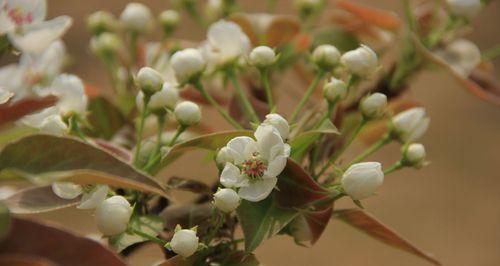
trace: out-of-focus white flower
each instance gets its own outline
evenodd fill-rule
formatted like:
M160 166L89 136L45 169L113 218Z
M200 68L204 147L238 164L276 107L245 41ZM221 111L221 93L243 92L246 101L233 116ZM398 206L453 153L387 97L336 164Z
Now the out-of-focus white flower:
M105 32L111 32L115 30L117 26L117 22L114 16L114 15L109 12L101 10L95 12L88 16L87 21L87 26L90 31L95 34L99 34Z
M287 120L280 115L275 113L271 113L271 114L266 115L266 119L263 121L261 125L270 125L277 129L283 141L286 141L288 138L290 130L289 124L288 124Z
M256 140L249 137L238 137L234 138L227 143L227 152L231 155L233 163L227 162L220 176L220 181L225 187L238 189L238 193L240 197L246 200L255 202L263 200L271 193L277 182L277 177L284 169L290 153L290 147L284 143L277 129L270 125L261 125L256 129L255 136Z
M345 82L336 78L332 77L329 82L324 85L323 90L323 94L325 98L328 102L332 103L345 97L346 97L347 93L347 86Z
M228 147L222 147L219 151L216 156L216 162L218 165L225 166L226 163L233 163L233 157L231 154L231 152Z
M210 25L207 34L207 41L202 45L201 50L207 62L215 67L227 64L227 63L236 62L240 58L247 55L250 50L250 40L236 23L224 20L220 20Z
M128 30L140 33L148 32L151 28L153 23L152 15L150 9L143 4L134 2L128 4L122 12L120 16L120 19L127 30Z
M192 102L188 101L185 101L180 103L175 107L174 112L176 119L181 125L186 126L191 126L197 124L201 119L201 113L200 109L198 105Z
M415 167L418 168L422 166L426 157L426 153L424 145L423 145L419 143L411 143L403 152L404 160L407 164Z
M51 20L45 21L46 15L46 0L40 0L20 1L18 0L0 0L0 36L6 34L13 45L18 49L24 52L35 53L40 53L48 47L52 43L59 38L68 30L72 23L72 19L67 16L60 16Z
M144 67L139 70L139 71L137 75L137 83L142 91L147 94L152 94L161 90L164 82L162 77L160 73L154 69L149 67Z
M86 108L88 99L85 93L83 83L80 78L74 75L68 74L62 74L55 78L49 90L50 94L58 97L58 101L55 106L58 108L61 115L66 115L74 113L85 117Z
M387 104L387 96L381 93L374 93L362 99L362 100L360 104L360 110L363 116L367 119L371 119L380 117L385 111Z
M90 47L93 52L98 55L103 56L109 56L123 48L123 44L121 39L116 34L109 32L105 32L93 37L90 42Z
M114 196L105 200L97 207L95 215L98 228L100 232L107 236L117 235L125 231L132 213L132 210L130 204L124 197L120 196Z
M198 248L199 239L196 235L196 231L189 229L183 229L177 230L177 228L171 240L170 244L171 250L183 257L188 257L195 253Z
M347 194L356 200L360 200L372 196L377 189L382 185L384 178L384 174L382 170L381 164L377 162L365 162L361 163L355 164L349 167L343 175L341 181L342 186Z
M447 0L447 3L450 10L454 15L465 17L470 19L474 17L480 10L482 6L482 4L480 0Z
M312 61L320 67L326 70L331 70L334 66L338 64L341 55L339 51L335 46L326 44L324 44L315 48L312 55Z
M161 25L165 28L170 28L170 29L174 27L178 24L180 20L180 16L178 12L174 10L166 10L161 13L160 14L158 18Z
M70 200L82 195L82 198L77 208L82 209L92 209L97 207L101 202L105 200L109 189L109 187L105 185L99 185L95 186L92 190L85 192L81 185L75 184L71 182L54 182L51 187L54 194L61 198Z
M274 50L267 46L259 46L254 48L251 52L249 56L249 63L259 68L263 68L268 67L275 63L276 59L276 55L274 51Z
M438 57L442 59L455 71L460 75L466 79L470 74L477 66L481 61L481 53L478 47L472 42L468 40L464 39L458 39L446 45L444 49L436 51L435 53Z
M217 208L223 212L229 213L233 211L239 206L240 202L240 198L237 193L237 192L232 189L228 188L222 188L224 189L219 189L214 195L214 204Z
M175 73L177 80L181 83L185 83L198 76L202 73L206 65L206 63L201 53L197 49L189 48L177 52L172 56L171 61L171 66Z
M430 123L430 119L426 115L425 109L420 107L416 107L402 112L393 117L392 122L395 132L401 141L406 142L414 141L420 138L426 131Z
M148 107L151 110L156 110L160 109L165 108L172 110L174 109L179 99L179 95L177 89L173 86L167 83L164 83L162 89L152 95ZM142 91L140 91L137 96L136 101L139 110L142 111L144 106L143 99L144 95Z
M4 88L0 87L0 105L5 103L9 101L14 95L12 92Z
M362 77L371 74L377 70L378 64L378 58L376 53L372 49L365 45L361 45L360 47L354 50L346 52L342 55L341 60L342 64L352 73Z
M58 136L62 136L67 133L68 133L69 130L67 125L65 124L60 115L52 115L43 119L41 123L39 128L42 133L45 133Z

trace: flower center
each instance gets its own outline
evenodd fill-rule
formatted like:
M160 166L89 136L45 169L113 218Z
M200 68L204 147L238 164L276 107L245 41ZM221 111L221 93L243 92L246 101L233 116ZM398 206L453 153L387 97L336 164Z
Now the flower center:
M18 8L14 7L10 8L6 6L5 9L6 10L9 17L14 21L16 25L20 25L30 23L33 21L33 18L31 13L24 14L20 8Z
M261 179L264 174L265 170L266 172L267 167L264 162L259 159L260 158L252 158L244 161L242 165L242 171L245 175L249 177L251 181Z

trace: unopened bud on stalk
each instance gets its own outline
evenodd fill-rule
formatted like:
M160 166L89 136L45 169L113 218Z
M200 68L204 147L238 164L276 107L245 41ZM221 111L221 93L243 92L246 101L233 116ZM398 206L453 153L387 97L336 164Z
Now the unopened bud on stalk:
M413 143L409 145L403 150L403 162L405 165L412 166L416 168L419 168L424 165L424 163L426 156L425 146L419 143Z
M355 164L349 167L343 175L341 181L342 186L346 193L350 196L355 200L360 200L372 196L375 192L382 184L384 179L384 175L381 164L377 162L366 162Z
M117 23L115 17L111 13L104 11L100 10L95 12L88 16L87 21L87 26L90 32L91 31L94 35L98 35L104 32L111 32L115 30L117 26Z
M455 15L471 19L479 12L482 6L481 0L447 0L447 2L450 12L454 14Z
M353 74L363 77L364 76L369 75L376 71L378 64L378 58L376 54L372 49L365 45L361 45L360 47L354 50L346 52L342 55L341 60L342 64Z
M161 13L160 14L158 18L160 23L163 28L165 33L169 35L172 31L178 24L180 20L180 16L178 12L174 10L166 10Z
M139 71L137 75L136 81L141 90L146 94L152 95L152 94L161 90L163 85L163 79L160 73L152 68L148 67L144 67L139 70Z
M228 213L232 212L233 211L239 206L240 202L240 198L236 191L232 189L228 188L222 188L224 189L219 189L214 195L214 204L217 208L223 212Z
M201 113L200 109L198 105L192 102L188 101L185 101L180 103L175 107L174 112L176 119L179 123L180 124L184 126L189 126L196 125L201 119Z
M119 234L125 231L127 227L132 211L131 207L129 203L124 197L120 196L113 196L103 201L97 208L95 213L98 229L106 236L110 236Z
M416 107L402 112L393 117L392 122L393 129L396 135L400 141L405 142L413 141L419 139L426 131L430 123L430 119L426 115L425 109L420 107Z
M312 61L321 68L327 71L330 71L333 67L337 65L341 56L341 55L339 51L335 46L326 44L324 44L315 48L312 55Z
M276 55L274 51L274 50L267 46L258 46L252 50L249 56L249 62L254 66L260 68L265 68L270 66L275 63L276 59Z
M143 33L147 32L151 29L152 25L152 16L151 12L149 8L143 4L134 2L128 4L123 11L120 16L120 21L122 22L126 29L138 33Z
M114 33L105 32L96 36L92 37L90 44L91 50L96 54L102 56L110 56L120 50L123 46L122 40Z
M190 81L195 78L199 77L203 71L205 67L206 63L202 55L198 49L189 48L177 52L172 56L171 61L171 65L175 73L177 80L181 83L185 83Z
M346 83L341 80L332 77L329 82L326 83L323 88L323 94L325 98L329 103L333 103L347 96L347 87Z
M167 83L164 83L161 90L157 92L152 95L148 106L150 110L156 110L160 109L165 108L172 110L174 109L179 99L179 95L177 89L171 85Z
M280 115L275 113L270 113L272 114L267 114L264 121L263 121L261 125L270 125L276 129L279 133L283 141L284 141L285 143L288 138L290 131L290 127L287 120Z
M368 96L363 99L362 100L360 104L360 110L364 118L369 120L370 119L378 118L378 117L382 116L385 111L387 104L387 96L381 93L375 93Z
M196 235L196 231L189 229L180 229L178 225L170 243L170 248L176 253L183 257L188 257L194 254L198 248L199 239Z

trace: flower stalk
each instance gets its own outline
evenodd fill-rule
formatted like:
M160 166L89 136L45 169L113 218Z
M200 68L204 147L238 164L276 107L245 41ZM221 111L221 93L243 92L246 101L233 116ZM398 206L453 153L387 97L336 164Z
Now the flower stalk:
M304 106L316 88L318 84L321 79L325 74L326 73L322 70L318 70L313 80L303 96L300 101L297 105L292 114L290 118L290 123L294 123L295 119L296 120L297 116Z

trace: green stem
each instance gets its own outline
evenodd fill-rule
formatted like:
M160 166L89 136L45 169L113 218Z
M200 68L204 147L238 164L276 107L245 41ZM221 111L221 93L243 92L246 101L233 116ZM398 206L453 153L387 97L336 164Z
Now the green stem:
M393 138L393 135L389 132L388 132L380 139L358 156L345 166L344 169L345 170L355 163L359 163L360 162L370 155L377 151L382 147L389 143Z
M482 53L482 58L485 60L492 60L499 56L500 56L500 44L497 44L496 46L487 50Z
M158 124L157 137L155 149L150 158L148 161L148 163L160 153L162 145L162 140L163 130L165 122L165 113L158 113L157 116Z
M205 239L205 242L208 246L212 240L216 235L217 233L224 223L224 216L219 213L215 207L214 208L212 214L212 223L211 221L212 226L210 231L207 235Z
M400 161L399 161L395 163L388 168L384 170L384 175L387 175L393 172L402 168L403 167L403 163Z
M320 129L323 123L332 116L333 110L337 102L337 100L336 99L333 103L328 102L327 112L325 112L314 128L315 129Z
M129 229L135 234L139 236L149 240L162 246L162 247L169 243L161 239L143 232L139 230L133 228Z
M182 125L179 125L174 136L170 141L168 145L170 147L172 147L175 143L181 134L185 131L187 127Z
M138 34L137 32L131 32L130 35L129 53L130 59L130 65L133 66L136 64L137 58L136 59L137 53Z
M261 69L260 72L261 82L264 88L270 112L273 112L275 109L272 92L269 83L269 77L268 73L269 73L267 69Z
M193 83L195 87L209 103L213 106L220 115L225 118L225 120L229 123L235 128L240 130L243 129L239 124L239 123L234 120L227 112L224 108L223 109L204 88L200 81L199 80Z
M69 120L70 128L70 134L72 134L78 137L85 142L87 142L87 140L84 134L78 125L78 120L76 116L74 115L72 115Z
M316 74L313 80L300 101L293 112L290 119L290 123L294 123L294 120L295 122L297 116L316 88L318 83L325 73L321 70L319 70Z
M138 166L140 150L141 148L143 133L144 125L147 115L148 104L151 96L147 94L145 94L143 100L143 110L140 117L139 125L136 131L136 147L134 153L133 166Z
M243 106L243 110L248 119L252 122L256 123L256 124L260 123L260 121L256 113L244 92L238 82L235 75L234 70L228 70L227 73L228 77L232 83L236 93L236 95Z

